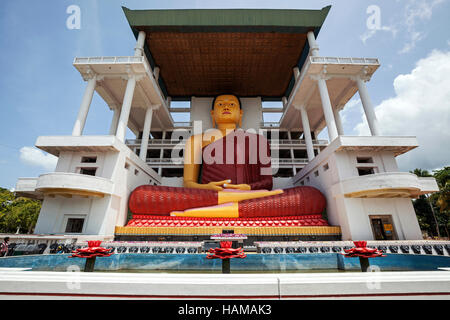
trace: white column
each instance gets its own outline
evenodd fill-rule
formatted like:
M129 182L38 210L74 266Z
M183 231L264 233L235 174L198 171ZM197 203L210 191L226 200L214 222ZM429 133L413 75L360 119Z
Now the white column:
M146 35L144 31L140 31L138 35L137 43L136 44L134 56L141 56L144 54L144 50L143 49L145 41Z
M340 136L344 135L344 132L342 122L339 111L338 109L334 109L333 111L336 125L338 134Z
M368 92L364 81L359 77L355 79L355 80L357 84L359 93L364 110L367 120L371 133L372 136L379 136L380 134L378 123Z
M118 123L120 115L120 110L118 106L115 106L113 116L112 121L110 126L109 135L115 135L117 130Z
M338 134L335 121L331 104L325 79L321 77L317 79L319 90L322 103L322 106L327 127L328 131L329 140L331 142L338 137Z
M305 141L307 152L308 159L309 161L313 160L314 156L313 142L312 141L311 132L310 128L308 115L306 110L304 106L300 106L299 109L301 113L301 117L303 130Z
M141 141L140 152L139 157L145 162L146 160L148 145L149 138L151 125L153 112L153 108L151 106L147 108L145 115L144 125L142 138Z
M314 56L318 56L319 46L318 46L313 32L311 31L310 30L307 34L308 41L310 49L311 55Z
M125 92L119 120L117 129L116 136L120 141L125 142L126 130L129 118L134 91L136 84L136 77L133 75L131 75L128 80Z
M77 117L73 128L72 135L75 136L81 136L84 128L87 116L92 100L96 85L97 77L94 75L88 82L86 87Z

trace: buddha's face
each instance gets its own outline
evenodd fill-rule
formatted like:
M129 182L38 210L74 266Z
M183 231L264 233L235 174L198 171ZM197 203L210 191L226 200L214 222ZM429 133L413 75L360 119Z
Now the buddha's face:
M240 107L239 101L237 97L233 95L222 95L217 97L214 104L214 108L211 112L211 116L212 116L216 124L227 123L233 123L238 124L240 121L243 113Z

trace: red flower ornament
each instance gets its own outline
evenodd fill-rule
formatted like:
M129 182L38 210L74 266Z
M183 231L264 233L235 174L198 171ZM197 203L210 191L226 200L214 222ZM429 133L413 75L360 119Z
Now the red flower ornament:
M367 258L382 257L386 257L386 255L383 255L383 252L375 248L370 248L366 247L367 243L366 241L354 241L355 248L352 248L348 250L344 250L346 254L340 253L346 257L360 257Z
M221 241L220 244L220 248L210 249L209 248L209 252L207 256L208 259L222 259L241 258L245 258L246 254L244 253L243 248L236 248L238 249L231 248L233 242L229 241Z
M100 248L101 241L88 241L88 247L79 249L72 251L72 256L69 256L69 258L75 258L73 257L83 258L104 257L105 257L109 256L113 254L113 249L108 249L101 247Z

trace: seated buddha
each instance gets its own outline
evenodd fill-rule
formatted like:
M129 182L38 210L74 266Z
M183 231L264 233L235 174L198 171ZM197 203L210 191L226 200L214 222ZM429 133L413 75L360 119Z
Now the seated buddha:
M250 218L284 216L295 216L322 213L325 207L325 198L318 189L305 186L272 190L273 181L270 158L270 146L264 136L240 129L243 115L239 97L227 94L218 96L213 100L211 113L213 128L201 134L192 136L187 140L184 155L184 187L172 187L145 185L137 188L130 194L129 207L134 214L165 215L188 217L235 218L243 217Z

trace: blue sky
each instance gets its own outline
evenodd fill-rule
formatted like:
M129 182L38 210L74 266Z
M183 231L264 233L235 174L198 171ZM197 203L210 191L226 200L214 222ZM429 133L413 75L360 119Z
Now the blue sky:
M86 84L72 65L75 56L109 56L132 55L135 41L121 9L122 5L132 9L211 8L251 8L318 9L331 4L332 8L317 39L321 56L375 57L380 59L381 66L367 86L383 132L390 135L417 135L420 145L418 149L398 158L401 170L411 170L417 167L433 169L449 165L450 84L450 24L448 17L450 10L450 0L401 0L367 1L363 0L329 1L316 0L312 1L231 1L176 1L56 0L37 1L21 0L2 0L0 15L0 98L0 187L14 188L18 177L34 177L52 170L53 158L33 148L37 137L41 135L70 135ZM112 113L100 97L94 96L84 134L107 134ZM349 135L367 135L367 126L364 122L359 96L355 95L342 113L345 133ZM72 4L81 8L81 29L71 31L66 27L67 9ZM378 5L380 15L379 30L368 29L367 20L372 16L367 11L370 5ZM326 129L322 135L326 138Z

